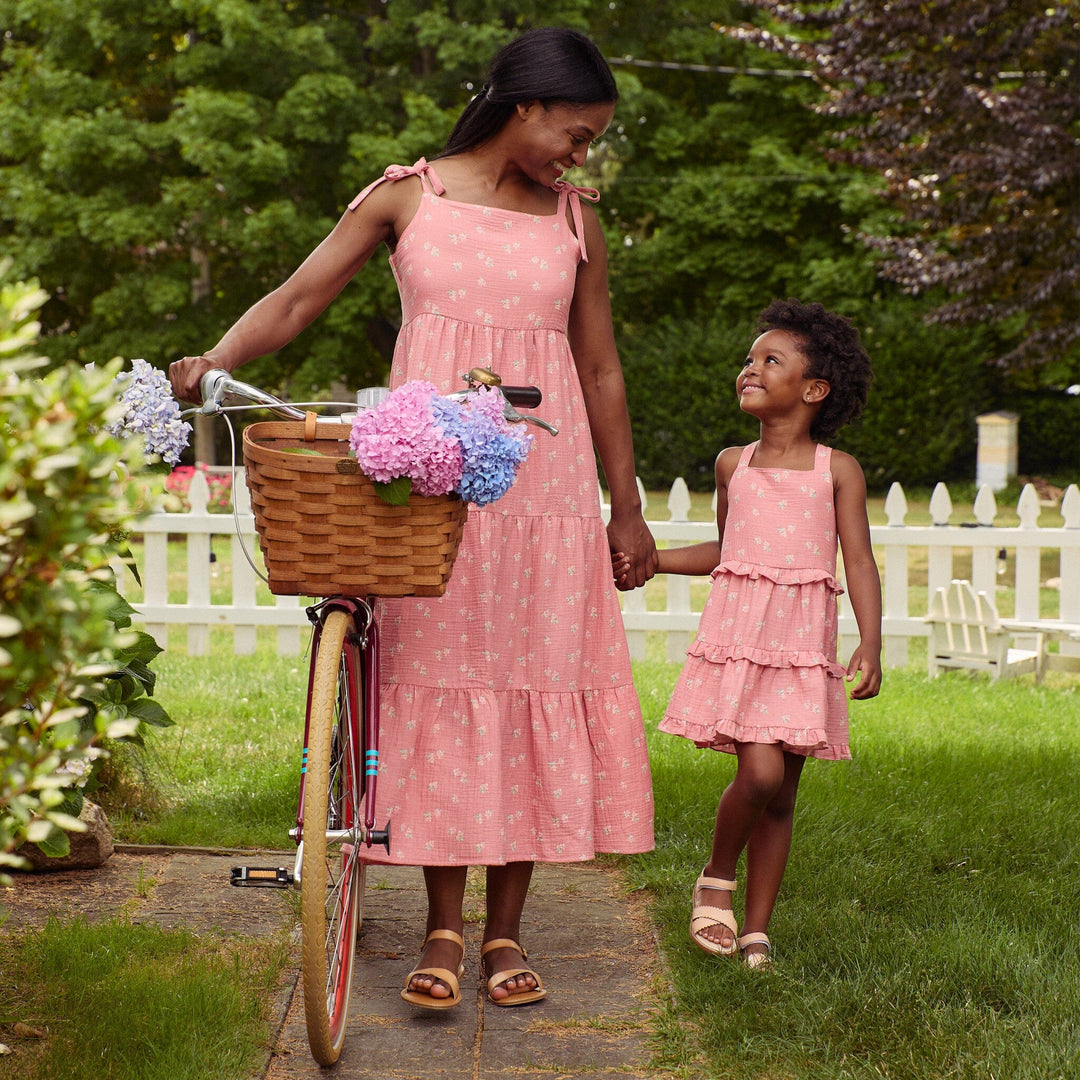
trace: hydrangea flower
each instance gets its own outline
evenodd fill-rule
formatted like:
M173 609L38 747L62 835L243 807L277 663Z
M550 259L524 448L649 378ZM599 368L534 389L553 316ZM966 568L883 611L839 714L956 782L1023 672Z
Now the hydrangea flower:
M147 454L157 454L168 464L176 464L187 444L192 426L181 419L179 406L172 394L166 375L143 359L132 359L132 371L120 373L116 378L117 385L127 384L120 399L125 411L123 417L108 429L113 434L122 438L136 434L143 435Z
M349 440L360 467L387 501L407 502L408 488L420 495L438 495L455 491L465 500L482 506L502 496L509 488L532 442L531 435L514 430L503 416L503 395L486 387L463 402L439 396L434 384L416 379L398 388L374 409L360 411L353 423ZM404 478L408 483L402 492L387 487Z
M462 476L455 489L462 498L479 506L486 505L502 497L513 484L518 469L527 456L534 437L506 422L503 412L503 396L493 388L482 388L463 403L442 398L435 406L436 415L446 431L455 435L461 444L463 459Z
M350 445L363 472L376 484L388 484L399 478L407 478L412 481L411 489L420 495L440 495L450 493L461 476L461 453L459 444L435 423L433 401L437 394L435 386L419 379L404 384L373 409L361 410L353 422L350 434Z

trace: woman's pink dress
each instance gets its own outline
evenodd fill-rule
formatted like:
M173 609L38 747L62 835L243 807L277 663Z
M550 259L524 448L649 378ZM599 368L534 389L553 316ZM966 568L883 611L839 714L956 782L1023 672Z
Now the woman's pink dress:
M559 429L557 437L530 425L536 441L509 494L484 508L470 507L461 549L444 597L381 602L382 668L379 817L391 821L390 862L413 865L501 864L516 861L582 861L600 852L636 853L653 847L651 782L645 738L610 561L588 418L566 332L581 250L580 192L560 181L557 213L541 216L447 200L435 170L422 159L412 167L390 166L379 182L418 175L424 188L420 205L390 259L402 300L402 324L392 365L391 385L424 378L445 392L464 388L459 375L475 366L491 366L508 385L536 384L544 393L537 413ZM373 184L349 205L357 207Z
M735 742L774 743L810 758L850 759L844 667L837 663L837 596L843 591L836 577L837 541L830 448L817 445L814 469L805 471L752 468L749 463L758 443L745 447L728 486L728 509L718 564L699 629L659 729L708 747L733 752Z

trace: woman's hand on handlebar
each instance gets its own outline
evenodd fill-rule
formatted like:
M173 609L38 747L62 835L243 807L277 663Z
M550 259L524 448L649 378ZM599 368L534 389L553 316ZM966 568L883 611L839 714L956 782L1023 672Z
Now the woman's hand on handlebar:
M200 355L198 356L187 356L170 364L168 375L174 394L178 400L201 404L200 380L206 372L222 366L219 362L215 362Z

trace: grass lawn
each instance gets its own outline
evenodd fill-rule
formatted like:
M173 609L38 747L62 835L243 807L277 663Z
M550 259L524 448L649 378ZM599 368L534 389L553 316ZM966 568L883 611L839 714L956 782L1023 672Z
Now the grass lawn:
M0 935L0 1037L14 1046L11 1055L0 1056L0 1078L18 1080L246 1080L262 1070L276 984L286 959L287 940L255 942L133 924L120 918L93 925L81 919L65 923L52 919L43 928Z
M931 682L918 670L888 671L880 698L852 705L852 763L809 762L801 785L792 855L771 928L776 964L767 974L708 956L688 941L690 887L707 858L717 798L733 774L734 760L655 732L677 667L657 662L638 666L636 677L650 735L657 814L657 850L625 864L632 886L648 891L674 988L657 1035L658 1060L688 1076L718 1078L911 1078L1064 1078L1076 1076L1080 1053L1080 961L1075 913L1080 902L1080 807L1080 679L1035 688L1030 677L996 684L956 672Z
M882 696L852 708L852 763L811 762L804 773L791 861L772 926L776 964L767 975L707 956L687 940L690 889L707 856L717 798L733 772L734 760L655 733L679 666L651 659L634 668L650 740L657 808L657 849L650 855L618 861L631 887L648 893L672 984L655 1022L657 1066L677 1076L744 1079L983 1077L1016 1080L1072 1077L1080 1054L1080 964L1075 914L1080 904L1080 807L1080 679L1052 674L1041 688L1029 677L998 683L956 672L930 682L919 668L887 671ZM126 814L109 809L120 839L148 842L283 846L292 819L303 661L276 658L270 638L256 657L191 659L172 649L158 660L159 696L179 723L155 737L148 765L153 797Z
M1039 688L1030 677L998 683L956 672L930 682L920 668L921 642L912 642L912 667L887 670L881 697L852 705L852 763L810 762L803 776L792 858L771 928L775 965L765 973L703 954L687 938L691 887L707 856L717 798L733 774L734 760L655 732L679 668L665 661L662 638L651 634L647 660L634 665L650 746L656 801L657 847L648 855L615 861L631 888L648 896L669 980L655 989L655 1062L659 1075L697 1080L1073 1080L1080 1060L1080 961L1075 913L1080 907L1080 679L1055 673ZM260 968L238 943L116 922L94 927L81 922L0 937L0 1033L13 1017L46 1017L63 1038L48 1039L29 1073L20 1057L19 1080L78 1075L86 1080L171 1076L202 1080L241 1077L268 1035L263 1007L282 958L275 953ZM234 657L229 631L215 630L208 658L187 657L182 633L154 663L158 695L177 725L151 735L145 752L119 756L107 809L119 841L209 846L286 848L295 809L307 657L278 657L272 631L262 632L255 656ZM168 1030L149 1057L150 1037L130 1016ZM107 1058L84 1053L104 1040L117 1050ZM691 517L709 518L708 496L699 496ZM0 1080L9 1075L12 1059L0 1057ZM666 518L662 500L649 509Z

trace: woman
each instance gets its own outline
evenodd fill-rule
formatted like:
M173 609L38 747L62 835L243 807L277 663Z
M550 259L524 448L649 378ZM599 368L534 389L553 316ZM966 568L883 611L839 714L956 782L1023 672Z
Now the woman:
M458 387L462 370L489 365L510 384L536 383L544 392L543 415L560 429L556 439L541 433L510 494L486 508L471 510L451 583L439 600L395 600L382 603L384 759L379 817L393 821L390 863L423 866L429 907L422 957L401 995L426 1009L457 1005L464 952L462 908L468 864L487 866L487 901L482 953L490 999L497 1005L527 1004L547 993L519 944L521 915L535 861L587 861L598 851L637 853L652 847L651 786L643 732L611 570L609 550L624 551L631 560L625 586L642 585L655 571L656 551L640 510L623 379L612 332L604 241L596 214L580 200L599 196L561 180L564 170L584 164L589 147L611 123L617 92L610 70L592 42L571 30L548 28L528 32L499 51L483 89L466 107L436 165L392 166L354 200L335 228L286 283L250 308L211 351L173 363L169 373L177 396L197 401L199 377L211 367L232 368L282 347L319 315L382 243L388 245L404 314L391 371L391 385L422 377L446 392ZM600 515L593 444L601 461L612 498L606 535Z

